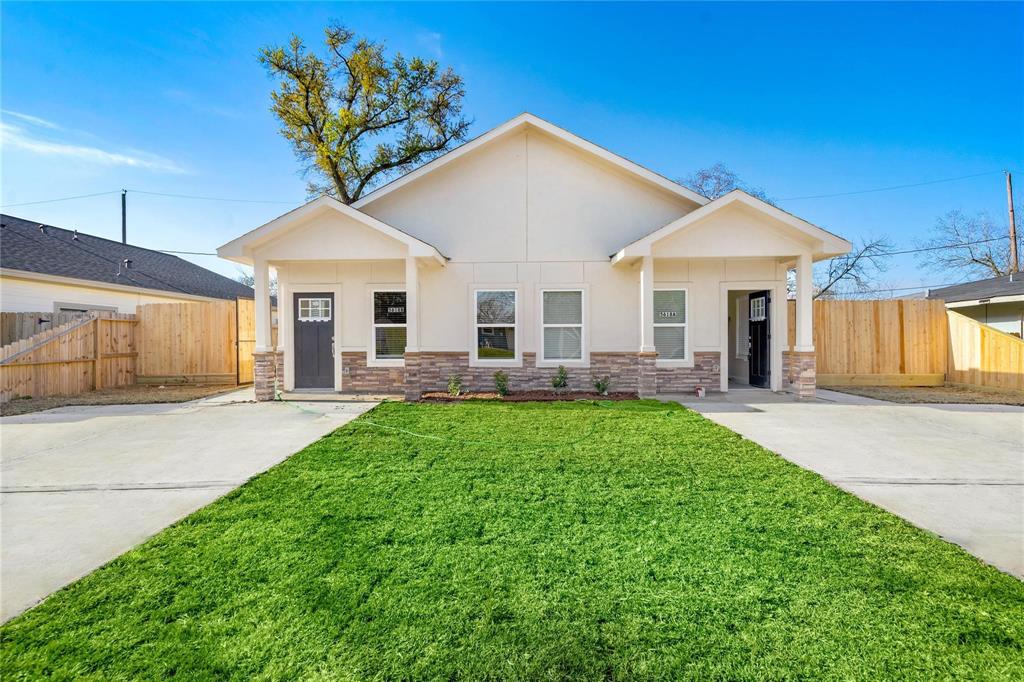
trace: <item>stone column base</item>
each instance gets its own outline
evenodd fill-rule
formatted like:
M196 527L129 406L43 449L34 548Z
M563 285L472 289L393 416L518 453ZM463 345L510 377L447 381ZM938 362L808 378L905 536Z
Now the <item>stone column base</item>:
M783 376L789 388L801 399L807 399L814 398L816 393L816 357L813 351L788 351L783 351Z
M268 352L253 352L254 366L254 385L256 401L267 401L274 400L279 386L283 387L283 351L270 351Z
M420 379L420 364L421 358L420 353L414 352L406 352L404 355L404 399L408 402L420 401L423 392Z
M657 392L657 369L656 364L657 352L639 352L637 355L637 391L640 398L651 398L656 396Z

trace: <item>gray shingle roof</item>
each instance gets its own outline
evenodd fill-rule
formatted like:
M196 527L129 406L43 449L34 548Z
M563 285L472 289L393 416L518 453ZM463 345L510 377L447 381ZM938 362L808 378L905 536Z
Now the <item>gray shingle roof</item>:
M992 298L1004 296L1024 295L1024 273L1014 274L929 290L928 299L939 299L949 302L958 302Z
M253 291L250 287L172 255L89 235L68 230L0 213L0 267L9 269L221 299L253 298ZM130 266L126 271L123 260L130 259Z

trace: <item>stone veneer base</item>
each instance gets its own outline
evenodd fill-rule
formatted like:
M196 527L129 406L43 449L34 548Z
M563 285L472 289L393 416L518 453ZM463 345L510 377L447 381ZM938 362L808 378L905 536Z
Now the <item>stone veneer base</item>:
M260 401L269 401L275 399L278 388L283 388L284 372L284 355L282 351L272 351L268 352L253 352L254 368L254 382L255 400Z
M799 351L783 350L783 376L788 387L801 399L807 399L814 398L816 393L816 357L814 351Z
M402 393L406 400L418 400L423 392L447 391L448 377L453 374L460 374L464 389L470 391L494 391L494 371L501 369L509 375L510 388L515 391L551 389L551 379L557 371L555 367L536 367L536 353L524 353L521 367L470 367L468 352L426 352L406 353L404 367L368 367L365 352L343 352L343 391L385 393ZM593 378L609 376L611 391L636 391L643 397L663 393L691 392L699 385L710 391L719 391L720 357L718 352L694 353L694 367L657 367L655 353L595 352L590 355L590 368L567 367L569 390L593 391Z

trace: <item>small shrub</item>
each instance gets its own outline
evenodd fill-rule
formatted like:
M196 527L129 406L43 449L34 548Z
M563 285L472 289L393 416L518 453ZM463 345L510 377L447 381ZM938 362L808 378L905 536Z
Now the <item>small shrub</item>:
M448 394L453 397L459 396L462 390L462 377L458 374L451 374L448 378Z
M610 384L610 377L608 376L600 377L596 375L593 379L593 386L600 395L607 395Z
M552 379L552 386L556 389L562 389L567 387L568 381L568 376L566 368L559 364L556 374Z
M493 375L496 389L500 396L506 396L509 392L509 377L507 373L501 370L497 370Z

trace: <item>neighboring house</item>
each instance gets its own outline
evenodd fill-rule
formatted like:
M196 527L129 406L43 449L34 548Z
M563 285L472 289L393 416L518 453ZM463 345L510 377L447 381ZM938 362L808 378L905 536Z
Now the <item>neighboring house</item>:
M943 300L948 308L982 323L1004 332L1020 337L1024 336L1024 275L1017 273L998 277L929 290L927 298Z
M449 374L460 374L467 390L493 390L493 372L507 371L513 389L547 388L558 365L568 368L571 387L591 389L592 377L610 375L612 390L637 390L641 395L706 389L728 391L730 377L778 390L794 384L802 395L814 395L811 262L845 253L852 247L847 241L739 190L713 201L530 114L523 114L346 206L330 197L320 197L218 248L220 257L254 266L256 279L257 397L269 400L275 388L403 392L410 400L429 390L444 390ZM796 347L786 347L786 272L797 268ZM270 347L269 268L277 271L282 322L278 348ZM745 335L737 344L736 313ZM746 372L735 372L741 349Z
M253 298L253 289L233 280L171 255L7 215L0 215L0 308L4 312L82 312L99 310L134 313L138 304L244 298Z

